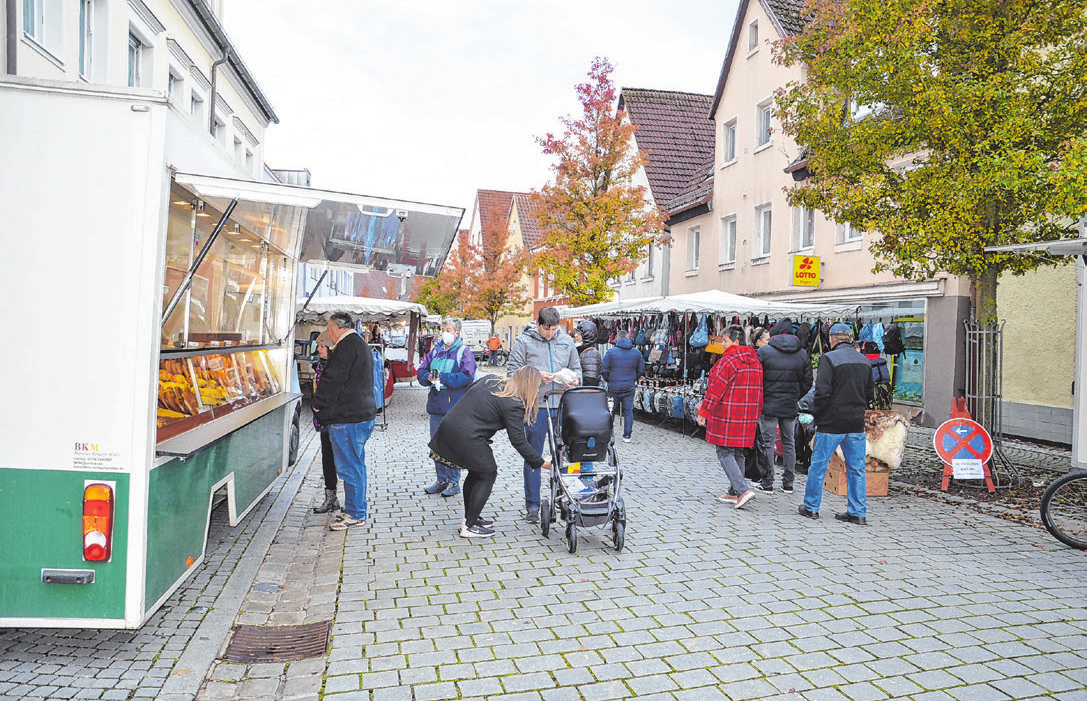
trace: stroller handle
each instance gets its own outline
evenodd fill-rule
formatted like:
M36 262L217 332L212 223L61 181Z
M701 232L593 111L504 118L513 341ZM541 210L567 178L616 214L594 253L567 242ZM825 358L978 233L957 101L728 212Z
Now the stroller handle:
M544 398L546 399L554 395L559 395L563 394L565 390L561 389L553 389L555 390L550 390L545 393Z

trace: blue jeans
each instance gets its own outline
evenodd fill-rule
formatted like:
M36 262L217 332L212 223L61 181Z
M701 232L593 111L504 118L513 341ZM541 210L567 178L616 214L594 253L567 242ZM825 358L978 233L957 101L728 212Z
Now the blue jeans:
M375 422L371 421L347 424L334 424L328 427L334 453L337 472L344 485L344 511L353 519L363 519L367 518L367 478L365 460L365 445L373 431Z
M526 461L523 466L525 505L527 510L540 508L541 473L540 469L533 469ZM548 435L547 409L540 408L535 424L525 424L526 437L530 444L537 452L542 454L543 445ZM552 418L557 423L558 409L550 409Z
M628 390L609 391L609 395L613 398L613 408L612 413L616 415L622 414L624 421L623 437L628 438L632 436L633 416L633 406L635 390L632 388Z
M740 466L744 461L744 448L733 447L715 446L717 457L729 481L732 490L737 495L743 495L749 488L744 476L744 471Z
M455 469L437 461L434 461L436 477L438 482L443 482L455 485L459 484L460 476L460 470ZM432 415L430 417L430 438L433 438L444 416Z
M847 467L847 513L859 517L866 517L866 478L865 473L866 439L864 432L841 434L830 434L819 432L815 435L812 455L805 489L804 506L809 512L819 512L826 474L830 457L840 443Z

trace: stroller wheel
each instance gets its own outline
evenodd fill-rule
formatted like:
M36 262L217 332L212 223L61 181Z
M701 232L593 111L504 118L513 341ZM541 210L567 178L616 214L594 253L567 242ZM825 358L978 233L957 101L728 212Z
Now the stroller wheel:
M540 515L541 532L543 537L547 538L549 534L551 519L551 501L546 497L541 500Z
M617 518L613 522L613 542L615 551L619 552L623 549L625 541L625 522Z
M568 542L568 548L570 553L575 553L577 548L577 527L575 521L571 520L566 527L566 538Z

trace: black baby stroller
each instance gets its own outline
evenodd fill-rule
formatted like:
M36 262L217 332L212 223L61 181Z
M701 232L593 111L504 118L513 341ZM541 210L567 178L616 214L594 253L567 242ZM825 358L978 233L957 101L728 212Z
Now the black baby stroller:
M577 550L577 528L611 524L613 546L617 552L623 548L625 537L625 508L621 493L621 474L613 442L611 414L608 409L606 391L598 387L578 387L567 390L548 392L546 396L561 394L558 415L558 432L548 411L551 456L550 496L541 500L540 520L542 536L547 537L552 523L565 522L565 533L570 554Z

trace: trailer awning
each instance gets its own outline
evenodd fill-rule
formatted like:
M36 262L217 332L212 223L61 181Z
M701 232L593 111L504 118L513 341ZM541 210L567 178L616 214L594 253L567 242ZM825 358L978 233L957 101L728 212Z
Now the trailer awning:
M434 276L439 272L453 243L464 212L462 208L279 184L176 172L175 181L222 212L233 198L239 200L233 215L245 221L247 227L301 262L343 269L411 272L417 275Z

